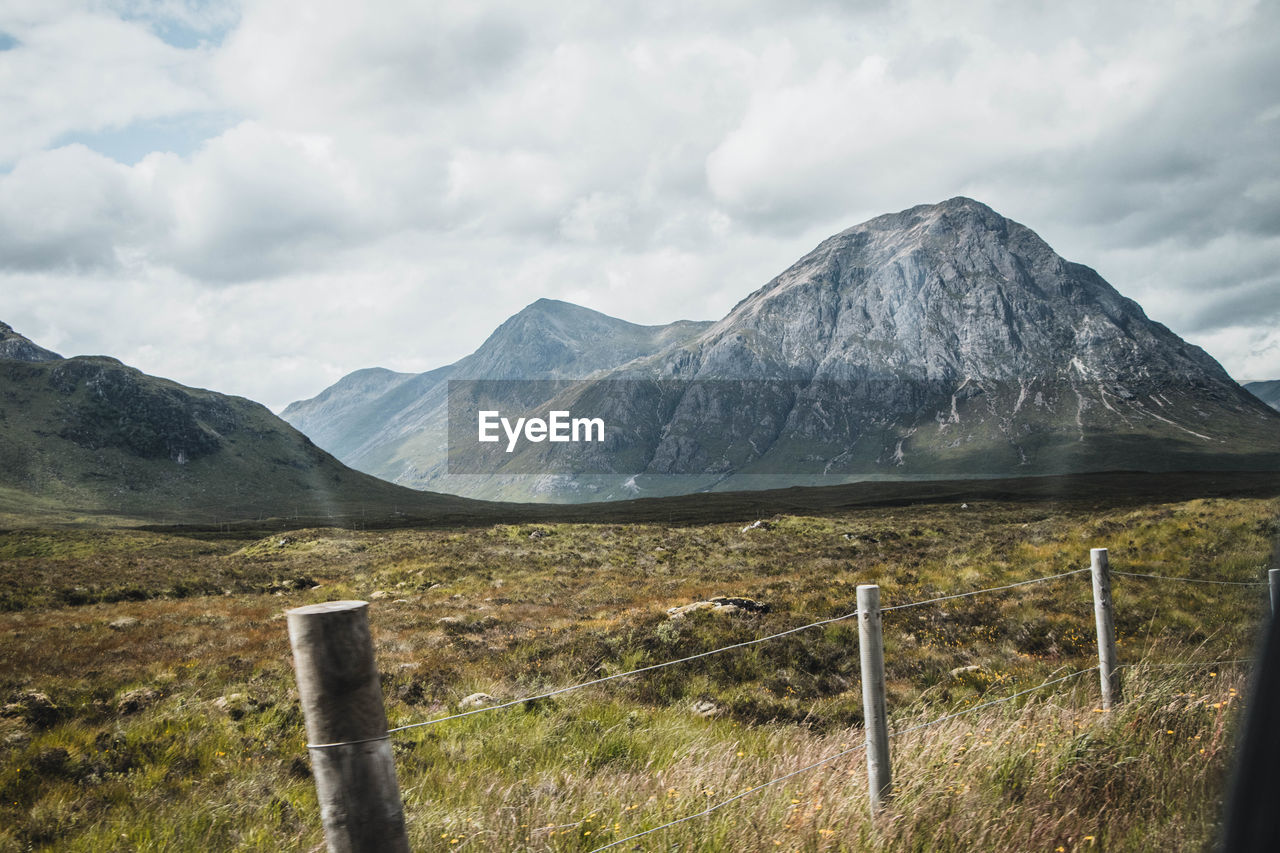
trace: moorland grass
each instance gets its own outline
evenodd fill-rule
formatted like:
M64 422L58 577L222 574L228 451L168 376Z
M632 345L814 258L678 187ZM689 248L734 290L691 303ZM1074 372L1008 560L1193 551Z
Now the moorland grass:
M393 726L449 714L473 691L508 699L715 648L850 612L857 583L879 582L885 606L1083 568L1090 547L1107 547L1116 570L1260 582L1268 565L1280 501L1218 498L1111 508L1035 503L866 508L822 517L778 516L766 530L731 524L512 524L464 529L355 531L314 529L251 537L203 537L151 531L18 530L0 534L0 582L10 609L0 615L0 850L313 850L322 842L282 615L286 607L339 598L369 598L384 692ZM1110 714L1098 713L1096 672L893 740L896 796L883 816L869 818L862 755L857 752L619 849L746 850L1130 850L1199 850L1213 839L1246 666L1176 666L1249 657L1266 607L1266 589L1115 578L1120 655L1128 700ZM849 620L576 693L404 732L393 742L414 849L585 850L686 815L861 742L856 626ZM884 614L891 729L902 730L1094 664L1089 576L1080 576ZM719 594L747 596L770 604L768 614L667 618L665 608Z

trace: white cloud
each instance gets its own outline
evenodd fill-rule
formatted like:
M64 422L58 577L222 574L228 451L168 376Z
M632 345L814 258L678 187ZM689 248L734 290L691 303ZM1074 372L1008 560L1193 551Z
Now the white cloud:
M120 128L142 120L193 113L209 109L214 105L207 93L206 50L180 50L167 44L142 21L129 21L77 4L18 4L0 11L0 29L17 41L16 47L0 52L0 167L41 150L69 132Z
M155 260L171 264L196 279L207 281L244 281L323 266L332 253L374 233L376 208L352 164L336 154L328 136L274 131L254 122L242 123L214 139L187 161L166 155L144 161L136 170L156 191L158 203L167 207L173 231L157 236Z
M1279 374L1276 367L1280 364L1280 331L1274 328L1262 328L1245 325L1223 327L1210 333L1194 333L1186 336L1189 341L1200 346L1217 357L1222 364L1232 366L1231 375L1239 381L1253 381L1274 380Z
M137 189L132 171L78 144L32 155L20 161L10 174L0 177L0 269L64 269L72 272L118 266L118 253L128 247L131 235L145 230L149 211Z
M87 2L61 7L14 1L0 13L0 29L18 42L0 60L0 232L0 317L45 345L75 353L97 348L169 376L283 405L360 366L426 369L465 354L510 313L541 296L568 299L642 323L717 317L829 234L876 214L968 193L1037 230L1067 258L1092 265L1157 319L1206 346L1233 371L1280 376L1273 326L1280 215L1275 84L1280 68L1275 4L1124 4L894 3L584 4L283 2ZM220 115L202 144L122 164L64 139L102 131Z
M755 91L743 118L707 159L710 190L731 211L766 228L790 225L803 228L818 218L840 216L854 202L887 211L956 194L971 183L1034 154L1044 158L1090 144L1116 118L1153 98L1162 79L1158 65L1136 59L1127 52L1099 53L1068 36L1037 53L1002 47L986 34L974 35L958 29L947 38L944 63L922 68L917 62L917 41L933 38L927 31L906 30L892 41L865 39L847 56L833 56L813 71Z

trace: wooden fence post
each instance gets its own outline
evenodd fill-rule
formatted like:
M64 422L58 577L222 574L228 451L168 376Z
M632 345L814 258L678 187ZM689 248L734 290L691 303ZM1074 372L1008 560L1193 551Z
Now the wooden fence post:
M367 601L338 601L295 608L286 614L326 842L330 853L409 853L407 835L369 627Z
M881 809L892 793L891 769L887 729L881 612L878 585L859 585L857 589L860 659L866 741L866 755L871 808L873 813Z
M1122 700L1121 686L1116 663L1117 659L1108 555L1107 548L1093 548L1091 552L1091 567L1102 701L1102 708L1107 711Z
M1273 568L1268 571L1271 608L1272 615L1274 616L1280 603L1280 569Z

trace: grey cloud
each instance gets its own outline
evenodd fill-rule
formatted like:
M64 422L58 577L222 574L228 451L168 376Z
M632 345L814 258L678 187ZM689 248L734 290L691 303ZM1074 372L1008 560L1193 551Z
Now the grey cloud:
M1276 145L1280 122L1259 122L1256 116L1276 103L1274 81L1280 78L1280 55L1270 34L1277 29L1274 8L1265 3L1247 31L1237 31L1229 45L1208 45L1198 54L1192 54L1150 107L1120 123L1098 141L1074 153L1066 169L1073 185L1089 192L1076 192L1076 219L1092 218L1106 229L1098 237L1113 246L1146 245L1175 235L1194 245L1236 230L1269 235L1280 218L1280 192L1268 198L1249 198L1249 187L1280 173L1280 145ZM1085 195L1093 195L1104 206L1095 212Z
M1190 332L1205 332L1238 325L1245 321L1275 326L1280 320L1280 273L1273 271L1263 277L1241 283L1234 283L1220 292L1215 292L1213 299L1203 301L1202 307L1192 318L1186 329Z
M239 295L302 291L320 277L355 278L369 297L436 319L460 281L494 296L482 307L450 307L457 352L538 295L565 298L645 322L717 315L829 234L876 214L961 194L974 195L1037 230L1069 258L1095 267L1177 331L1219 329L1272 316L1270 237L1280 232L1280 111L1273 81L1280 78L1276 4L1226 6L1199 20L1161 4L938 4L813 2L540 4L387 4L372 15L356 4L315 0L305 21L289 1L262 0L200 18L201 2L179 2L171 18L194 31L234 25L222 43L177 52L113 27L103 32L139 50L130 72L176 84L117 94L99 110L54 110L55 97L28 98L40 121L11 123L60 129L51 136L14 127L14 174L0 177L0 268L36 270L121 270L160 282L173 273L231 313ZM83 157L76 169L35 166L60 153L40 150L69 128L116 127L152 113L187 115L213 108L237 121L185 156L153 155L131 168ZM48 92L74 91L84 69L63 77L55 44L22 80L44 81ZM153 0L141 18L154 27L172 0ZM422 344L400 330L390 348L414 353ZM345 299L351 285L325 280L324 298Z
M425 98L435 101L472 96L477 89L497 82L518 63L528 44L527 33L517 24L495 15L483 15L477 19L463 21L454 26L422 31L415 28L388 40L386 32L369 34L370 42L351 47L358 55L367 86L378 90L377 96L402 104L415 102Z
M903 49L892 58L888 66L893 76L900 78L907 78L933 74L951 78L968 62L973 60L974 48L963 40L953 35L936 39L924 40Z

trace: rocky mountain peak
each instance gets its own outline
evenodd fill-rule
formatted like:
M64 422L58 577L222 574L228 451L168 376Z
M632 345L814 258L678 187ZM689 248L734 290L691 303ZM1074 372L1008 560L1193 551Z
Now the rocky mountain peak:
M686 338L710 324L682 322L659 326L647 326L631 323L572 303L543 298L530 304L499 326L474 353L458 363L460 378L505 379L581 378L601 369L611 368L660 349L673 340Z
M1033 231L973 199L958 197L873 218L828 238L713 324L636 325L562 302L540 299L509 319L470 357L396 386L376 400L354 404L336 439L315 431L351 464L404 484L504 499L592 500L717 489L829 483L869 477L1000 476L1094 470L1182 470L1280 465L1278 416L1233 382L1211 357L1154 321L1089 267L1063 259ZM542 400L535 387L513 382L513 399L490 407L536 414L554 409L589 412L609 425L608 439L596 445L533 443L509 456L449 447L444 386L449 379L554 379Z
M27 338L13 330L8 324L0 321L0 358L28 362L40 362L58 360L63 359L60 355L37 345Z
M1080 378L1212 375L1220 381L1228 377L1208 355L1147 318L1138 304L1122 296L1092 269L1063 260L1032 230L971 199L960 197L881 216L834 235L742 302L702 337L698 376L816 378L908 378L944 380L1033 378L1076 371Z

